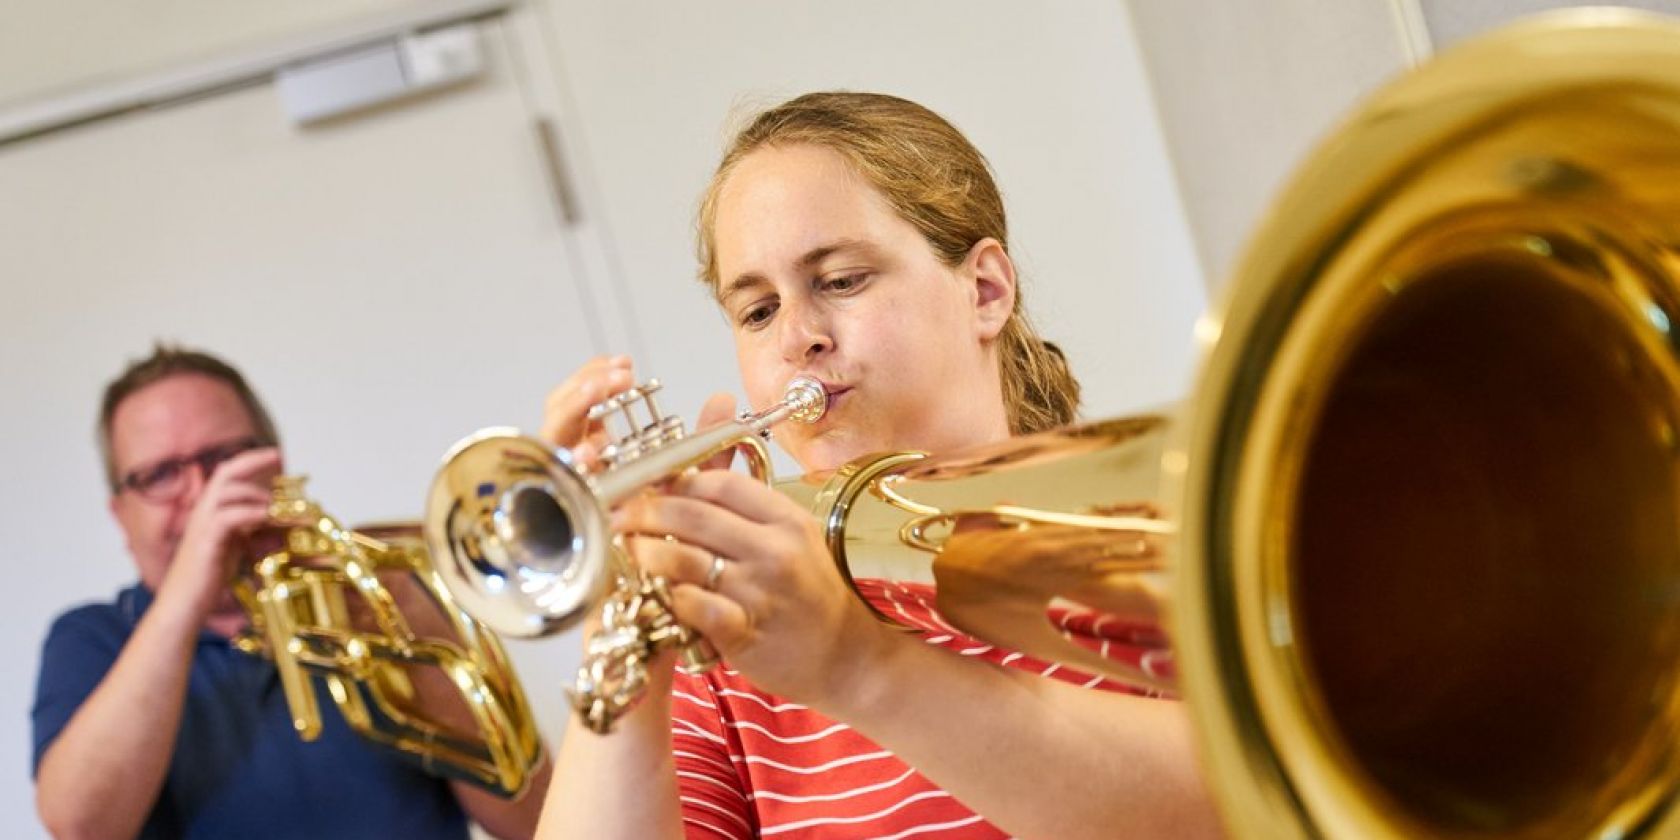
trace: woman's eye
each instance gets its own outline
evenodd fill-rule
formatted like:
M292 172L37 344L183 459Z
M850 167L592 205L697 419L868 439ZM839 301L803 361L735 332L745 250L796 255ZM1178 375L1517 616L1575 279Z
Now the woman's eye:
M752 327L760 326L767 322L775 310L775 305L766 303L749 308L741 315L740 321L743 326Z
M826 291L838 293L847 293L855 290L865 282L866 275L861 273L832 278L822 282L822 288Z

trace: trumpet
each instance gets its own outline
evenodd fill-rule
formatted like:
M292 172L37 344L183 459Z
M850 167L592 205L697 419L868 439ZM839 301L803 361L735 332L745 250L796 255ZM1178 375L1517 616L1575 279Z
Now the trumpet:
M715 665L716 656L697 634L674 620L665 581L640 573L609 534L608 511L635 494L727 451L739 452L753 476L772 482L772 466L765 440L772 426L785 421L814 424L827 411L828 399L822 383L810 377L796 377L776 405L691 435L679 417L662 413L656 401L657 379L630 389L590 408L589 419L623 425L623 432L601 452L601 468L587 471L566 452L506 428L483 429L452 446L429 491L424 530L441 579L468 612L506 636L539 637L569 629L594 608L601 624L587 640L584 660L571 692L575 708L592 729L604 733L640 698L647 678L646 664L660 649L675 648L684 669L697 674Z
M419 763L427 772L466 781L508 799L523 795L542 756L541 737L523 689L497 636L460 608L436 578L415 524L397 523L352 529L343 526L305 494L303 476L276 477L268 517L282 533L283 543L234 580L233 593L250 617L250 626L230 641L237 650L274 661L296 732L304 741L314 741L323 729L317 678L354 732ZM450 689L434 691L423 704L417 682L423 678Z

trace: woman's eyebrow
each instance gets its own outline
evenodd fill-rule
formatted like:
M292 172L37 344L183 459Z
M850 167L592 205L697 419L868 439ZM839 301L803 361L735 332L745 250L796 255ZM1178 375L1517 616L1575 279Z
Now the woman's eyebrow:
M769 284L768 280L762 275L750 272L738 276L720 289L716 298L720 305L726 303L733 296Z
M850 251L868 251L873 248L868 241L852 238L843 238L812 248L799 258L796 264L801 268L809 268L838 253Z
M831 256L854 251L872 254L874 246L869 241L855 238L841 238L813 247L800 256L793 265L799 270L808 270ZM770 283L765 276L756 272L744 272L720 287L716 298L721 305L734 295Z

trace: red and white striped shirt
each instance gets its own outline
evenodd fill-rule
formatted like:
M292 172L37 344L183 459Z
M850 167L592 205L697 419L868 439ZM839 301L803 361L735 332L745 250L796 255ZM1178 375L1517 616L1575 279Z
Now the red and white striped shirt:
M745 838L780 836L806 838L1001 838L1007 836L886 750L840 722L756 689L736 671L721 667L699 677L677 674L673 700L673 743L684 824L689 838ZM928 642L970 656L1104 690L1132 691L1121 684L985 644L955 630L932 609L933 589L925 585L859 579L857 587L876 608L911 627ZM1060 622L1070 637L1115 659L1136 664L1159 654L1163 642L1151 631L1133 627L1098 638L1069 628L1081 618L1052 612L1051 619Z

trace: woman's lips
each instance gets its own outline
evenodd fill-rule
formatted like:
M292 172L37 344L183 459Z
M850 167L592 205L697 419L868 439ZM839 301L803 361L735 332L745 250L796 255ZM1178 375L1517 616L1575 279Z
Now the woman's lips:
M822 383L826 399L826 404L823 415L810 425L813 432L818 428L826 427L833 413L847 393L853 390L848 386L833 385Z

